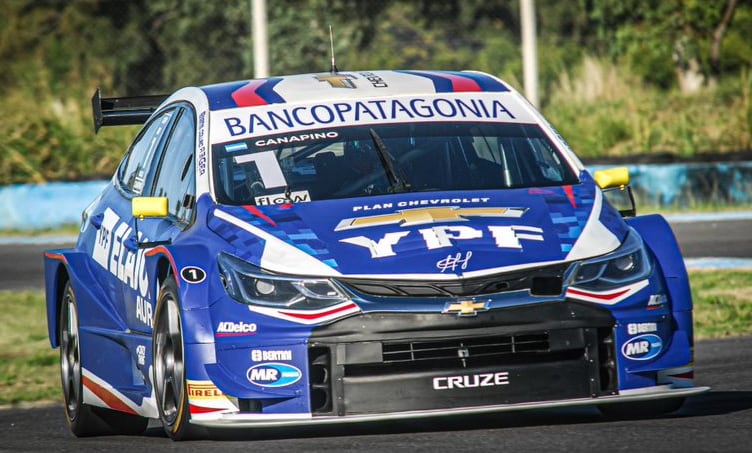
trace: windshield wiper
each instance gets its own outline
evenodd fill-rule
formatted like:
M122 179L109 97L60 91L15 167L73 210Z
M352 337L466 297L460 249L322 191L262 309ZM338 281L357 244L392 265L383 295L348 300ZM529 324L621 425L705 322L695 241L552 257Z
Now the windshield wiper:
M388 190L390 193L394 193L410 191L411 187L401 172L398 174L392 163L388 149L383 141L373 128L369 128L369 133L379 154L379 157L388 179L390 183Z

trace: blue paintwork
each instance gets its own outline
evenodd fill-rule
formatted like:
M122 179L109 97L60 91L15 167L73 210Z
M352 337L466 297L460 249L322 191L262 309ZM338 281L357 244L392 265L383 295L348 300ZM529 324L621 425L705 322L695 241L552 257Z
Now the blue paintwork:
M185 348L186 374L191 381L210 381L228 396L263 400L264 414L300 414L310 412L306 345L316 324L297 323L253 309L230 298L222 285L217 260L218 252L228 253L261 267L268 241L220 218L225 213L241 222L324 263L335 274L361 276L407 274L462 277L468 273L497 272L501 268L534 268L540 263L563 263L582 238L588 222L598 221L611 236L623 241L632 226L642 237L656 264L644 288L608 307L615 319L616 357L620 390L654 386L657 371L690 365L692 341L691 295L681 254L668 224L661 216L643 216L624 221L605 199L599 216L591 216L599 190L588 172L582 171L579 185L490 191L405 193L359 198L256 207L217 205L207 192L196 200L194 225L184 231L167 219L148 219L137 222L141 241L165 241L148 251L133 248L135 222L131 213L131 200L110 183L89 209L75 248L50 251L45 255L45 285L50 343L56 347L61 290L66 274L76 295L81 331L81 359L84 367L138 407L154 392L149 371L152 360L152 324L157 302L161 276L176 275ZM465 215L460 219L405 226L396 221L338 229L342 220L396 214L401 210L430 207L509 208L524 211L519 217ZM359 295L352 300L361 312L441 312L447 299L395 299L385 302ZM437 93L450 89L453 79L466 77L486 91L508 91L506 86L492 78L479 74L404 72L432 79ZM426 229L446 226L463 226L477 234L469 239L455 240L450 247L429 248ZM566 287L560 296L534 297L511 293L486 296L487 309L566 300ZM234 107L232 94L248 85L244 82L203 87L212 110ZM521 227L535 229L534 238L520 238L520 247L501 247L491 228ZM368 248L352 244L352 238L364 237L375 243L391 234L401 234L384 256L372 256ZM273 92L278 78L255 86L255 95L270 103L284 101ZM255 351L285 352L287 359L251 360ZM193 282L179 276L185 268L199 269L206 278ZM453 256L468 256L466 266L442 267L441 261Z

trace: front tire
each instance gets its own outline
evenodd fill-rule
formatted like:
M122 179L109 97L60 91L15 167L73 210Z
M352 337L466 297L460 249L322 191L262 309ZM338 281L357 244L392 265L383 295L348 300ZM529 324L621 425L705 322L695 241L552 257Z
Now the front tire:
M64 291L59 314L58 335L60 354L60 374L66 419L72 433L78 437L83 437L118 434L142 434L148 426L148 419L140 416L118 412L85 404L83 400L83 379L80 342L78 312L75 295L69 282L67 282Z
M162 284L159 294L153 330L153 354L154 386L160 420L167 435L174 440L185 440L204 436L204 432L197 427L190 424L190 414L186 388L184 348L177 285L173 276L168 276Z

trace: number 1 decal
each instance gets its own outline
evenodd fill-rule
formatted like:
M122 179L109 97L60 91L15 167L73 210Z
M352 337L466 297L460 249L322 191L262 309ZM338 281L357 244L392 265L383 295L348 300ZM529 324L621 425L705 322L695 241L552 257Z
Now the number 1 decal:
M206 277L206 273L200 268L193 266L186 266L181 271L181 276L186 282L191 283L199 283L203 281Z

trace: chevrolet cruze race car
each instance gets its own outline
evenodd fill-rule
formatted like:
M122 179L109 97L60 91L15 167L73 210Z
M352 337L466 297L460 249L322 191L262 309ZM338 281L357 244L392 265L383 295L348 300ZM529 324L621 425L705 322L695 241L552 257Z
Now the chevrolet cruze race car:
M693 386L692 301L685 267L670 226L659 215L635 216L633 207L619 211L607 192L629 193L626 170L614 168L591 175L549 123L512 87L491 75L475 72L413 71L364 71L296 75L180 89L170 97L93 98L95 126L145 123L106 188L85 210L76 247L45 252L47 314L51 344L59 349L65 412L71 429L77 436L142 432L150 418L159 419L168 435L177 440L205 434L208 428L240 428L375 421L575 405L596 405L606 410L676 410L685 397L708 389Z

